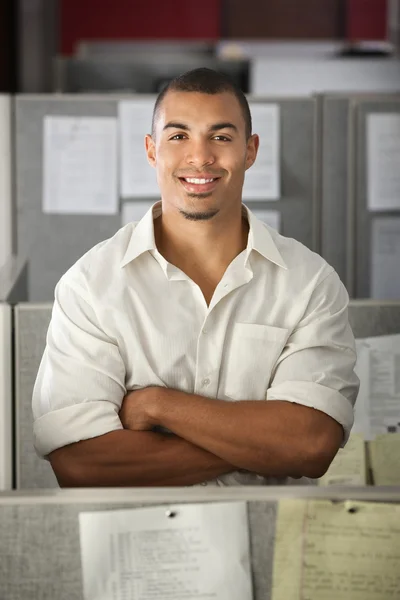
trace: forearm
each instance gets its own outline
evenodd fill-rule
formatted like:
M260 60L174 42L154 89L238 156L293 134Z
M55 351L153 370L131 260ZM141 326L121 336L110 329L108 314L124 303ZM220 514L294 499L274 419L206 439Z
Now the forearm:
M155 403L159 410L154 416L156 422L169 429L182 438L205 449L238 468L273 477L300 476L318 477L327 469L341 442L343 432L341 426L324 413L304 406L282 401L251 401L227 402L171 390L163 390L162 402Z
M61 487L142 486L186 486L201 483L233 470L233 467L221 458L176 436L167 436L147 431L130 431L123 429L94 438L69 445L54 451L49 456L51 464Z

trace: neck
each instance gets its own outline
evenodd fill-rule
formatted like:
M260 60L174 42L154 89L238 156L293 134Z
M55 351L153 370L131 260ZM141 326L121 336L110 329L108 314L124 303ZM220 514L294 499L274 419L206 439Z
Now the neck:
M230 211L229 216L219 213L208 221L193 221L185 219L180 213L173 213L163 210L162 214L154 223L155 241L159 251L167 261L179 268L190 276L194 274L207 274L207 279L213 279L217 283L233 259L246 248L249 227L246 219L242 218L241 204L236 211Z

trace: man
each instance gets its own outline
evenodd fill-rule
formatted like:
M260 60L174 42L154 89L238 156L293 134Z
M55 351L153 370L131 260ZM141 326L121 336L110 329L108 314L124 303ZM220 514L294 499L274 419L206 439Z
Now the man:
M352 425L358 380L353 371L355 360L354 341L347 319L348 296L336 273L323 259L294 240L284 238L254 217L241 203L245 172L256 161L259 137L251 132L251 116L245 96L224 76L204 68L188 72L170 83L158 98L154 112L152 135L145 138L147 157L156 170L161 199L138 224L130 224L118 231L114 237L94 247L63 276L56 288L53 315L33 397L35 445L38 453L49 459L61 486L148 486L260 484L282 481L289 477L319 477L326 471L338 448L346 442Z

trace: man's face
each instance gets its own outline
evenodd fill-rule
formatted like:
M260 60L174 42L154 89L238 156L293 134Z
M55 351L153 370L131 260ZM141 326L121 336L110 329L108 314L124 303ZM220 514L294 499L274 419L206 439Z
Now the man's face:
M256 157L258 145L258 136L254 135L246 141L244 117L240 105L234 94L226 92L213 95L194 92L178 92L172 91L167 93L161 104L155 126L155 139L146 135L146 149L149 161L156 169L158 182L161 192L164 209L177 210L187 218L194 220L208 220L221 211L226 214L230 207L240 205L245 171L252 165Z

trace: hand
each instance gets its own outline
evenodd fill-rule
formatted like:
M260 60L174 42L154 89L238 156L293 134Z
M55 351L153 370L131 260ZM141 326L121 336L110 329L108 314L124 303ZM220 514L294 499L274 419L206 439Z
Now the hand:
M148 431L158 424L154 418L155 410L155 405L160 395L160 391L164 388L150 387L132 391L127 393L123 400L119 414L120 419L125 429L129 429L135 431Z

